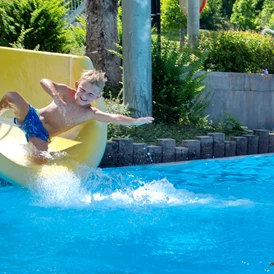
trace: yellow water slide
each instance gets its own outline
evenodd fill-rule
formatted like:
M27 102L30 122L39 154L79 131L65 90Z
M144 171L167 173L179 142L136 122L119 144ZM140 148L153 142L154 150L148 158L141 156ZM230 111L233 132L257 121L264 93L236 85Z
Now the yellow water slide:
M62 168L73 170L80 164L86 165L90 167L97 167L100 162L104 152L107 138L107 124L95 121L91 121L80 125L53 139L48 148L56 157L46 165L38 165L32 164L26 160L25 154L27 145L24 133L17 127L13 124L12 115L8 110L0 119L0 177L12 183L26 187L32 187L35 176L43 172L50 174L55 173ZM36 108L41 108L47 104L52 100L48 94L42 89L39 82L42 78L46 78L75 87L75 82L79 80L80 74L84 69L89 69L93 68L91 60L87 57L62 54L16 49L0 47L0 98L8 91L16 91L22 95L28 102ZM94 107L105 110L103 99L102 97L93 103Z

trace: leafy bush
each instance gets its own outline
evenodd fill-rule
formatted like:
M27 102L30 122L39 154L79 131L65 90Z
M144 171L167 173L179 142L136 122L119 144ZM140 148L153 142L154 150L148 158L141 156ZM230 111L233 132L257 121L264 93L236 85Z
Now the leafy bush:
M259 73L263 70L261 69L267 68L270 73L274 73L274 39L270 36L266 36L253 32L223 31L218 32L212 32L205 35L202 34L200 38L200 49L205 52L208 52L204 64L204 69L208 70L224 72Z
M66 9L63 5L63 0L2 0L0 3L0 30L1 34L0 39L0 45L10 47L10 46L19 47L27 49L37 49L52 52L68 52L67 45L67 40L64 28L66 24L65 17Z
M242 125L242 123L235 119L232 115L227 112L224 111L223 114L224 114L224 118L223 119L219 119L212 121L210 121L213 132L220 132L225 133L227 139L228 139L233 136L241 136L248 133L247 129L245 129Z
M123 104L122 103L122 96L123 90L119 90L121 91L114 97L112 91L109 90L109 91L104 88L104 94L105 100L104 100L106 107L106 111L110 113L121 114L126 116L130 116L130 112L127 105ZM111 138L119 137L120 138L124 138L129 137L128 134L127 129L131 127L123 126L119 125L110 123L108 126L108 136Z
M71 25L67 28L66 33L66 37L68 41L69 45L68 47L69 49L69 53L77 55L84 55L85 53L86 30L86 17L85 15L81 15L76 18L76 23L75 25Z
M202 98L203 95L205 74L197 74L201 67L203 60L190 53L187 47L181 47L176 43L169 41L160 41L156 39L152 44L152 78L153 100L153 115L155 118L156 122L168 123L197 124L203 121L205 116L204 111L208 105L207 98Z

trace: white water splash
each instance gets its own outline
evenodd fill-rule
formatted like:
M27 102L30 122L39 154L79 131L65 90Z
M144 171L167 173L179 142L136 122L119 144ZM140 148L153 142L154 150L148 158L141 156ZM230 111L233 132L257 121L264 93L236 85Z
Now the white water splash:
M173 184L166 179L154 180L145 183L135 178L129 174L106 174L102 169L91 169L85 166L80 166L74 173L65 167L56 166L54 170L51 165L51 170L44 169L35 180L38 187L34 192L40 206L77 207L136 207L147 205L152 205L158 207L201 205L215 207L224 207L249 206L253 204L252 201L231 197L227 199L220 197L215 197L210 194L204 194L196 193L183 189L176 189Z
M81 207L86 206L90 204L92 199L87 189L82 186L81 176L77 173L72 172L71 170L64 166L59 166L44 166L39 174L37 174L36 178L32 178L32 180L35 180L35 184L38 186L33 192L38 199L38 203L42 206L49 206L72 207Z

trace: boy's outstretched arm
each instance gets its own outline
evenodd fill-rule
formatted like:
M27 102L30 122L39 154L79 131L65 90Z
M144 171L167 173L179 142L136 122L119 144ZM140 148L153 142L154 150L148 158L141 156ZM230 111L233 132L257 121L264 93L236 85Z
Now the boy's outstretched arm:
M55 96L62 96L66 91L67 93L68 86L64 84L56 83L54 81L44 78L40 80L40 83L43 89L54 99Z
M92 109L91 119L96 120L102 122L117 124L123 125L126 126L137 126L145 124L149 124L153 122L155 118L151 117L147 117L133 118L126 116L118 114L112 114L100 111L100 110L93 108Z

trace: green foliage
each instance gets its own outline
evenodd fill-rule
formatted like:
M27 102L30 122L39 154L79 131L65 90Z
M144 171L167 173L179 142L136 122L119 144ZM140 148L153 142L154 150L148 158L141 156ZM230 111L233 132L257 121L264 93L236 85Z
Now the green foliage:
M203 11L200 16L200 22L201 28L207 29L210 30L227 29L230 27L227 19L222 13L222 0L207 0L207 3Z
M2 0L0 3L0 33L1 31L0 42L0 46L14 46L27 49L38 49L43 51L56 52L67 52L67 41L64 29L66 23L65 19L66 9L63 5L63 0Z
M232 9L234 4L236 0L222 0L222 4L223 12L222 12L225 17L230 18L230 17L232 13Z
M256 23L262 27L263 28L267 28L274 29L274 5L273 0L265 0L263 4L263 6L258 18L256 19Z
M247 133L247 129L243 128L241 123L237 120L230 114L229 113L224 111L223 114L224 114L224 118L222 119L218 119L212 122L212 129L214 130L212 131L225 133L227 138L230 136L240 136Z
M120 90L116 97L113 97L113 93L112 91L108 91L106 95L105 87L104 89L104 94L105 100L104 100L106 107L107 112L110 113L120 114L128 116L130 116L130 112L127 105L122 104L122 100L123 90ZM110 138L121 137L119 138L124 138L129 137L127 134L127 129L130 127L113 124L110 123L108 126L108 136L110 136Z
M269 28L274 29L274 13L273 13L270 18L269 22L268 23Z
M74 25L70 25L66 30L66 37L68 41L69 45L69 53L77 55L84 55L85 51L86 31L86 17L85 15L81 15L76 18L76 24Z
M213 71L228 72L255 73L261 72L263 68L267 68L271 74L274 72L274 40L271 36L266 36L253 32L223 31L218 32L212 32L205 35L201 35L200 40L200 44L199 46L201 50L207 52L206 59L204 63L204 69Z
M232 29L232 24L235 24L239 30L255 30L266 27L273 28L274 16L273 7L274 9L273 0L207 0L207 3L203 11L200 16L200 24L201 28L211 30ZM177 0L161 0L161 24L163 32L177 31L187 25L187 18L181 10Z
M66 0L62 2L65 3L68 8L68 9L73 10L77 9L79 5L80 6L82 2L82 0Z
M108 124L108 139L110 140L113 138L132 138L134 142L150 144L155 144L158 138L172 138L176 140L177 145L181 145L182 139L190 139L196 137L194 136L203 135L214 130L211 124L207 122L204 126L185 125L175 124L155 123L147 125L139 126L140 127L118 125L114 124ZM105 101L107 112L120 114L128 116L131 115L127 105L122 104L122 89L117 97L113 97L111 91L107 96L104 90Z
M236 0L236 1L233 6L233 12L231 16L231 23L235 24L238 28L240 30L254 30L259 27L258 26L256 22L256 19L258 15L259 11L257 9L257 5L259 1L260 0Z
M161 41L157 40L152 42L152 78L153 100L153 115L156 121L156 122L169 123L194 124L198 124L202 122L205 115L204 112L208 105L207 98L202 97L204 86L203 81L207 75L203 74L197 74L203 61L193 54L190 51L187 47L181 47L176 43L169 41Z
M156 144L157 139L162 138L171 138L176 140L176 144L180 146L183 140L195 139L196 136L206 135L210 132L224 132L228 140L232 136L240 136L247 133L245 129L242 128L241 123L228 113L224 111L224 119L219 119L215 121L209 121L205 120L203 124L194 125L192 124L184 125L180 124L154 123L137 127L112 124L108 124L108 139L117 138L132 138L134 142L141 143L145 143L149 145ZM107 112L120 114L129 116L130 112L127 105L121 104L122 100L122 92L121 90L117 97L114 98L110 92L105 101Z
M121 0L118 0L118 13L117 20L118 36L119 43L122 44L122 11Z
M178 2L178 0L161 0L161 26L163 31L178 30L187 26L187 18L185 14L182 11Z
M227 141L233 136L242 136L248 132L240 126L239 128L240 123L227 113L228 116L222 120L220 119L214 122L209 122L205 125L201 126L187 125L174 124L156 123L141 126L137 127L127 127L119 125L108 125L108 139L110 140L113 138L132 138L134 142L139 143L145 143L151 145L156 144L157 139L164 138L168 138L175 139L177 146L182 146L182 140L188 140L195 139L196 136L204 136L208 133L221 132L225 134Z
M213 132L211 128L186 125L157 123L152 124L139 126L140 127L127 127L119 125L115 125L115 131L111 130L112 131L108 130L109 139L114 138L132 138L134 142L139 143L145 143L150 145L156 144L157 139L162 138L170 138L175 139L178 146L182 144L182 140L186 140L193 139L197 136L205 135L209 132Z

